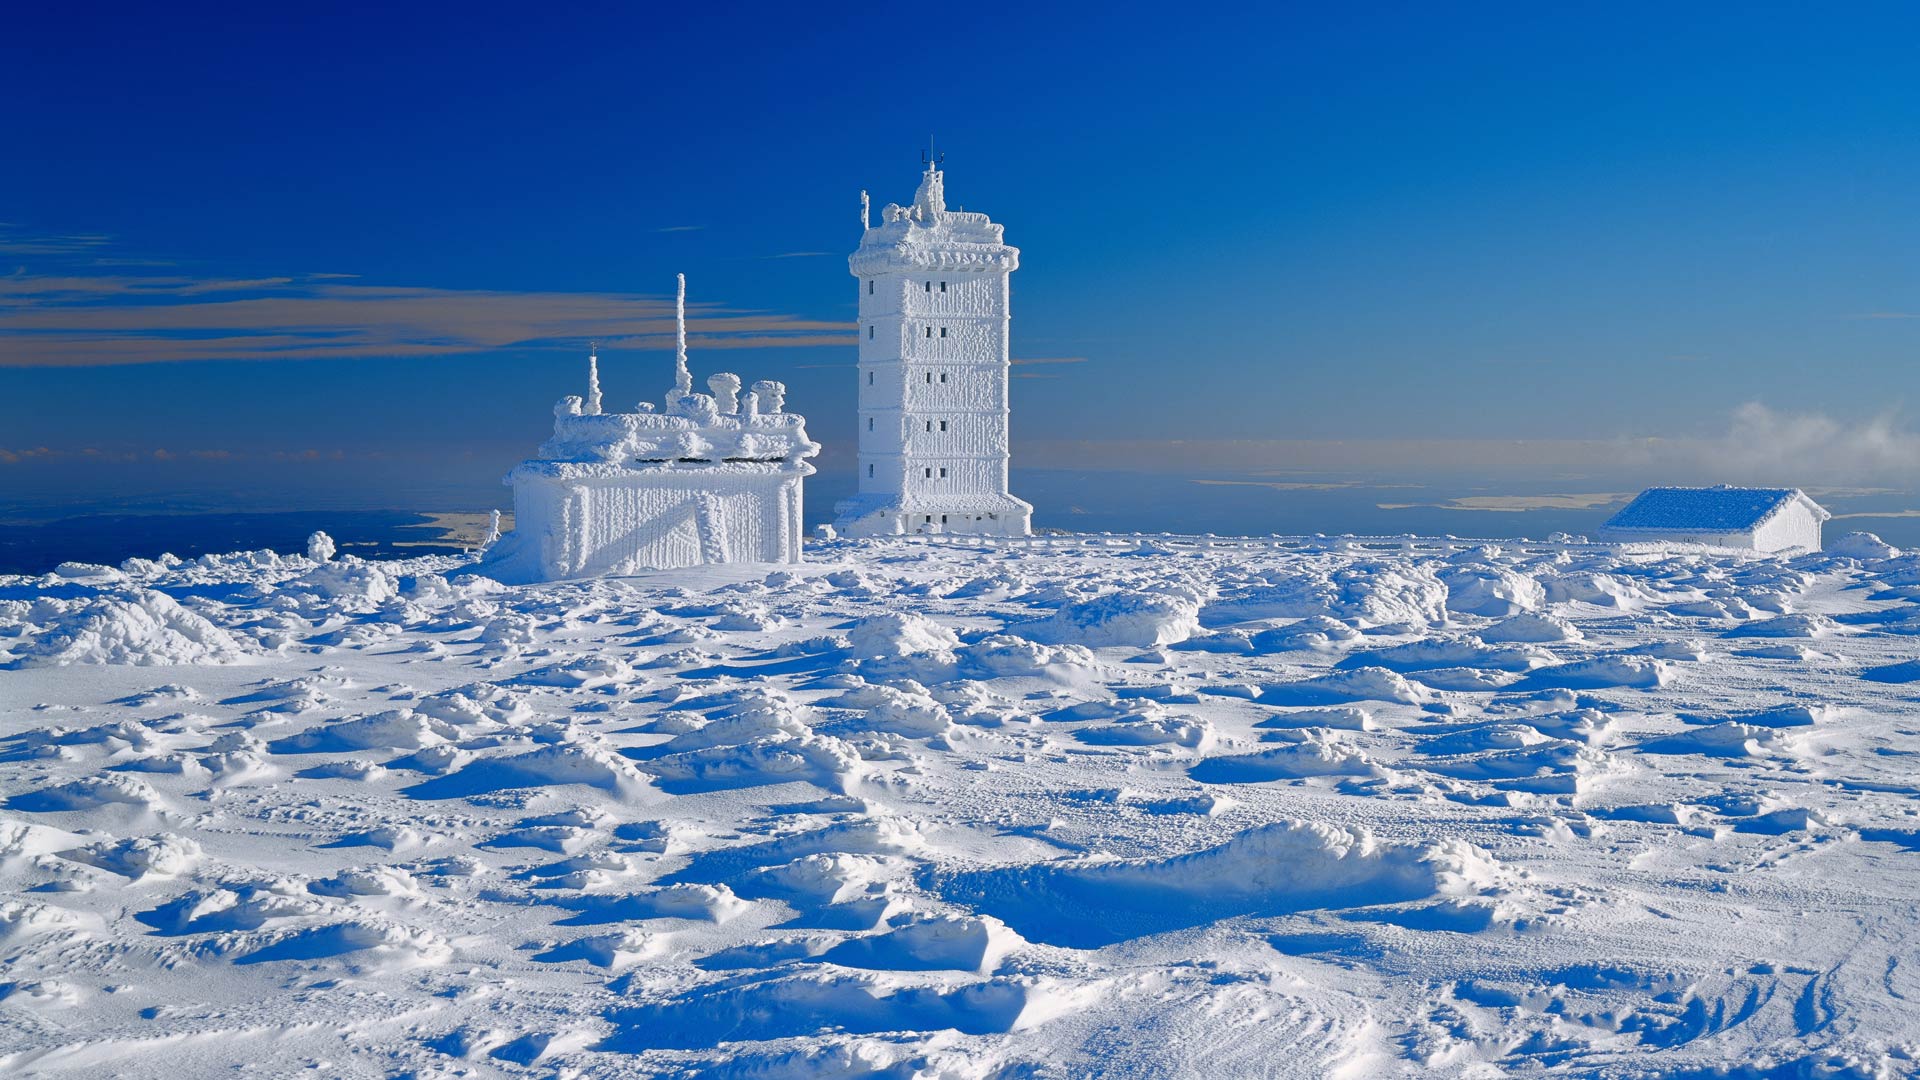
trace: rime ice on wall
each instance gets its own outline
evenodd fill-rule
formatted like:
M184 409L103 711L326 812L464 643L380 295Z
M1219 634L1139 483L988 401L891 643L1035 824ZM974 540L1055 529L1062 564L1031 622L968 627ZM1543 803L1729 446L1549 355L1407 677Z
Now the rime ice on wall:
M1030 531L1031 506L1008 493L1009 274L1018 267L1019 250L1003 243L1002 227L983 214L947 210L937 161L928 164L912 206L886 205L879 225L867 228L849 266L860 285L858 494L837 504L837 529L852 536L939 532L1022 536Z
M802 484L820 447L807 439L803 416L784 412L784 385L761 380L742 396L738 376L718 373L708 381L714 395L692 393L681 333L676 382L661 411L644 402L632 413L606 413L576 395L563 398L555 407L554 436L505 478L514 491L515 527L490 549L481 569L498 580L515 583L595 576L714 563L801 561ZM598 399L597 359L593 368L591 397Z

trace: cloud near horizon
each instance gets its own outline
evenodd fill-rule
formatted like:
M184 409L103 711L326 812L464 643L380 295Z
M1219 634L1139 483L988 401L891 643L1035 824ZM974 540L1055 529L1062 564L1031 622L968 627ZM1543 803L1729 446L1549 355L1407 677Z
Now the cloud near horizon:
M351 275L332 274L230 280L169 275L20 274L0 277L0 368L35 368L216 361L453 356L506 348L573 347L591 337L606 345L666 349L674 346L673 298L639 294L491 291L350 283ZM855 342L852 324L693 302L688 311L690 342L703 349L736 349L781 346L847 346Z

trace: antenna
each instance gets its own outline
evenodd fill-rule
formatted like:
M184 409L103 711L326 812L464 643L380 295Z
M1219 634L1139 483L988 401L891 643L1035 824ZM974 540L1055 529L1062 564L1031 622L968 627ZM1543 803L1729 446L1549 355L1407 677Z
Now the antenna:
M935 154L934 136L930 135L928 149L922 152L922 163L931 171L939 167L944 161L944 153Z
M589 379L588 392L584 412L588 415L599 415L602 411L602 396L597 367L597 341L591 341L590 346Z
M687 362L685 308L686 283L684 273L679 273L677 279L676 320L677 342L676 375L675 392L677 397L690 396L692 389L691 377Z

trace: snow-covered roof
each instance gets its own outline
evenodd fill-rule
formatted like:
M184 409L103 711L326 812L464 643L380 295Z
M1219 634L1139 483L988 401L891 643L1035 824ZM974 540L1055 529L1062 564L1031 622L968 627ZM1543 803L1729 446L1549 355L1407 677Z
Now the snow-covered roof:
M1605 523L1605 529L1715 533L1738 532L1757 528L1797 501L1804 502L1823 522L1831 515L1796 488L1746 488L1721 485L1713 487L1656 487L1647 489Z

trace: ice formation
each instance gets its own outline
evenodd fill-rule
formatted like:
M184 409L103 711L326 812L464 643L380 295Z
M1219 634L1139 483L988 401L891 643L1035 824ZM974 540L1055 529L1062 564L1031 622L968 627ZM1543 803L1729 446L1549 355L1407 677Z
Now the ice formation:
M1724 485L1707 488L1661 487L1646 489L1599 530L1599 538L1619 542L1682 543L1765 552L1789 550L1821 551L1821 527L1832 515L1798 489L1742 488Z
M739 376L720 372L707 381L712 394L694 393L685 351L684 274L680 278L676 381L661 410L646 402L630 413L602 412L596 348L590 357L588 397L566 396L555 407L554 436L505 478L514 490L514 529L490 547L481 571L503 582L521 583L720 563L798 563L801 559L803 480L815 471L808 462L821 448L807 438L802 416L784 411L785 386L775 381L758 381L742 396Z
M868 227L866 194L862 192L863 239L848 263L859 284L859 442L857 495L836 505L838 532L855 537L911 533L1026 535L1030 530L1032 506L1008 493L1009 276L1018 267L1019 251L1003 242L1003 227L982 214L947 210L939 159L929 158L912 206L886 205L880 225Z

